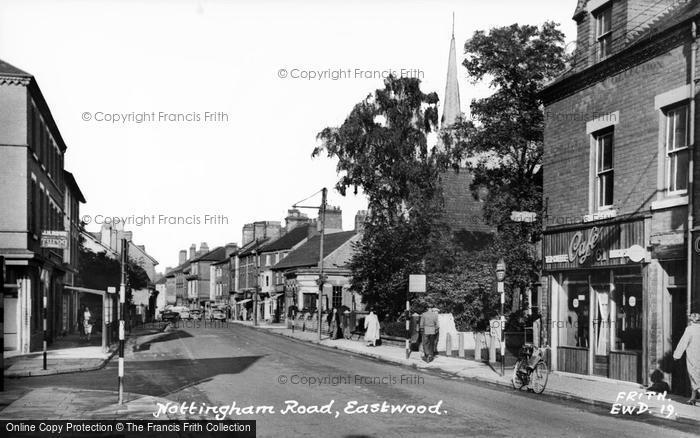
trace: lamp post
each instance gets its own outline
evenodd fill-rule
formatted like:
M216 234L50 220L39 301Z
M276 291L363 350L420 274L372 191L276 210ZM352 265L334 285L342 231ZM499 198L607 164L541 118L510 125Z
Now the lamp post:
M258 295L260 278L259 277L259 266L258 253L256 248L252 254L253 254L255 267L256 276L256 280L254 288L254 294L253 298L254 302L254 326L258 326Z
M322 333L321 326L323 287L325 282L324 269L324 242L325 218L327 203L327 188L321 188L322 198L321 206L300 206L298 203L293 205L293 208L306 208L319 209L320 238L319 261L319 277L317 281L319 289L318 292L317 304L318 322L318 338L320 342ZM304 202L307 198L299 203L303 202ZM316 192L313 196L319 192Z

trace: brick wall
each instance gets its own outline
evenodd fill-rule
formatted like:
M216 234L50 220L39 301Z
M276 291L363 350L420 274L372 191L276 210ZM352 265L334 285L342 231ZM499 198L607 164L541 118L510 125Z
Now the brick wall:
M687 69L683 48L679 47L666 54L599 82L573 95L548 105L545 110L544 195L549 198L549 216L577 217L588 214L590 155L590 136L586 132L586 122L619 110L619 121L615 127L614 164L615 171L614 204L620 214L631 213L649 209L651 202L655 200L657 186L659 134L661 129L658 112L654 107L654 96L687 84Z
M454 231L491 232L491 228L486 224L483 218L482 207L482 203L473 197L469 187L472 180L472 176L466 169L462 169L459 173L452 171L447 171L441 175L443 194L445 218L450 228Z

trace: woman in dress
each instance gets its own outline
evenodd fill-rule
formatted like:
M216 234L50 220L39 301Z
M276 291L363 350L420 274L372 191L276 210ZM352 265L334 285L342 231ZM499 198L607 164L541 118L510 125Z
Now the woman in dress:
M83 315L83 321L84 329L87 339L88 343L90 340L91 333L92 331L92 322L91 324L92 315L90 311L89 307L86 306Z
M380 325L377 317L371 309L369 313L365 318L364 324L365 332L364 336L367 346L376 346L376 342L380 337Z
M689 317L689 324L685 331L674 352L673 356L675 360L680 360L685 352L686 358L687 369L691 386L691 397L687 403L693 405L700 399L700 313L692 313Z

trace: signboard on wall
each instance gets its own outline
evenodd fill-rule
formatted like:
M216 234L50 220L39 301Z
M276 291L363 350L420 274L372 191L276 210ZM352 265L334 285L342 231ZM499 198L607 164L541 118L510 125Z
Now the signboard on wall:
M544 255L546 269L567 269L597 266L612 266L644 262L648 256L644 239L644 219L633 221L589 227L580 227L556 233L549 233L544 236Z
M41 236L41 247L45 248L68 249L68 237L66 231L42 231Z

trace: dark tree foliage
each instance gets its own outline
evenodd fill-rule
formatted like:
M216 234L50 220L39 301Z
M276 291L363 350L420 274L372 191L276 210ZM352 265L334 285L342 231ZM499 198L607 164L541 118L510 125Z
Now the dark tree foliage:
M120 261L109 257L103 252L97 253L92 252L86 249L81 246L78 256L79 265L78 284L83 287L92 289L105 290L110 286L118 288L121 282L121 266ZM148 287L149 279L144 269L131 260L127 265L127 269L129 281L129 285L131 289L143 289ZM128 287L127 290L127 302L131 302L131 295Z
M545 84L558 76L565 67L564 35L556 23L546 22L541 27L517 24L491 29L488 33L478 30L464 45L466 57L463 64L473 82L488 81L494 92L491 96L473 101L471 105L471 118L454 127L453 133L463 147L474 177L471 189L475 193L488 193L484 203L484 218L498 230L492 249L494 258L504 257L508 265L508 278L509 290L529 287L537 278L538 270L534 245L541 237L542 221L542 167L544 119L543 106L537 93ZM529 211L539 214L536 223L513 223L510 218L511 211Z
M462 157L459 145L450 145L440 150L428 145L428 134L437 131L438 124L437 93L422 93L418 79L388 77L383 89L379 89L357 104L340 127L326 128L318 134L320 145L314 149L313 156L324 154L338 160L337 170L340 176L335 188L344 196L350 187L356 192L360 188L368 196L369 214L364 233L350 265L353 272L352 287L362 294L364 301L383 315L397 316L404 307L409 273L422 272L425 257L446 232L441 222L442 215L440 189L438 177L441 172L458 164Z

